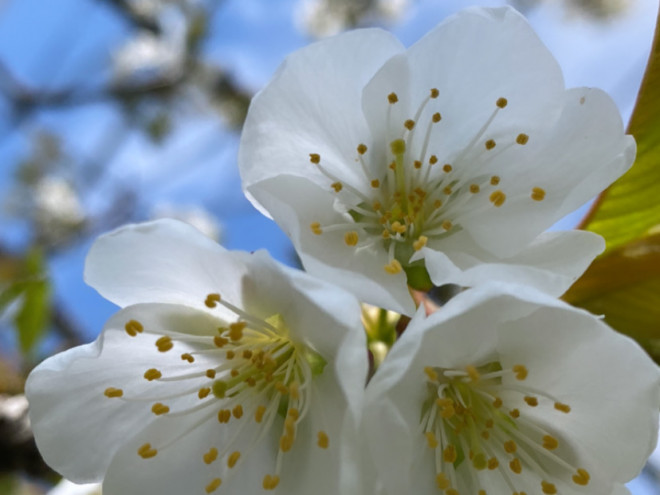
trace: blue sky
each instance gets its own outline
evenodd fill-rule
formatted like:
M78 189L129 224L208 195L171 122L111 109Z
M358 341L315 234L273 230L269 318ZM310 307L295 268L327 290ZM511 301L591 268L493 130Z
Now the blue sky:
M224 243L228 248L250 250L265 248L281 261L292 262L289 242L273 223L259 215L242 196L236 165L238 134L226 131L214 114L201 112L195 115L180 114L174 134L163 148L156 147L139 134L129 137L109 163L105 188L128 183L139 192L137 219L147 219L155 204L165 202L181 205L201 205L218 218L224 229ZM111 71L111 53L129 37L131 29L102 2L90 0L7 0L0 4L0 61L26 86L50 90L64 88L76 82L92 89L103 81ZM631 113L646 62L657 17L657 2L652 0L631 0L631 7L620 17L605 23L595 23L579 16L571 16L554 1L547 1L529 15L529 20L563 68L567 86L596 86L610 92L626 121ZM204 57L225 67L244 86L255 92L262 88L287 54L312 40L299 29L294 0L227 0L213 17L210 24L213 35L204 47ZM58 130L71 153L85 156L92 154L104 137L125 125L112 103L101 103L71 110L41 112L18 128L11 128L4 103L0 102L0 197L8 196L14 164L28 150L28 136L42 126ZM84 257L92 240L88 239L49 260L57 297L85 331L87 339L93 339L114 309L82 281ZM500 6L506 2L494 1L421 0L414 2L401 20L387 27L409 46L444 18L468 5ZM20 247L25 238L25 228L0 214L0 240L7 245ZM108 195L104 187L87 192L84 199L89 208L100 208ZM575 215L561 224L569 227L575 223ZM648 493L640 484L635 486L635 493ZM10 340L0 338L0 345L11 346Z

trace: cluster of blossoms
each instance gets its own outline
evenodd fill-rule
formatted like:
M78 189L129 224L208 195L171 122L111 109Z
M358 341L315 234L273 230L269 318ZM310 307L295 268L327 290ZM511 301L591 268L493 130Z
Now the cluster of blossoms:
M122 309L107 322L98 341L49 358L31 373L26 387L37 444L47 462L66 477L81 483L102 480L105 495L172 494L279 494L620 495L645 462L656 442L660 401L660 373L637 344L607 327L599 318L557 300L603 248L602 238L582 231L544 233L549 226L605 188L634 162L635 140L625 135L615 105L602 91L583 88L565 90L559 68L522 17L512 9L469 9L447 20L407 50L381 29L358 30L322 41L291 55L249 108L239 159L244 188L251 201L289 234L308 273L283 267L264 253L229 252L189 226L168 220L124 227L97 240L87 258L85 281ZM401 315L396 342L377 368L370 363L360 302L377 306L387 323L393 311ZM432 308L425 290L452 283L464 289L439 308Z

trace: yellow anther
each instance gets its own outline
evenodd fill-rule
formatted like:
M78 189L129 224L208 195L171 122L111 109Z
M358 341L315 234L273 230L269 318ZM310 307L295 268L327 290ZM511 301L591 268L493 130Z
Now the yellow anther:
M152 447L150 443L144 443L137 451L138 455L145 459L152 458L156 456L157 455L157 451L156 449Z
M238 369L234 368L230 371L230 375L234 378L237 378L235 377L239 376L240 372Z
M492 202L494 206L499 207L504 203L506 199L506 195L501 190L497 190L492 193L491 194L489 198L491 202Z
M125 325L125 330L128 335L132 337L135 337L138 333L142 333L144 329L142 324L139 322L135 320L131 319Z
M370 184L372 188L378 188L380 185L380 181L377 179L375 179L371 181ZM380 205L377 209L374 204L374 208L375 210L380 209Z
M482 489L477 492L477 495L487 495L487 491Z
M266 411L266 407L262 405L259 405L256 410L255 413L255 420L257 423L261 423L263 419L264 415Z
M454 463L456 461L457 457L457 453L455 447L451 444L449 444L443 451L443 458L444 462L450 463Z
M213 492L218 488L221 486L222 482L221 478L214 478L205 488L206 493L209 494Z
M528 372L527 368L523 365L517 364L519 365L514 365L512 369L514 373L517 380L525 380L528 374Z
M538 404L538 399L535 397L530 396L526 396L525 395L524 400L530 407L536 407Z
M435 112L432 117L432 121L433 123L437 123L441 121L441 115L439 112Z
M219 293L208 294L205 300L205 305L209 308L214 308L217 304L217 303L221 301L221 297Z
M445 474L443 473L438 473L436 476L436 485L438 489L443 490L447 489L450 485L450 481L447 479Z
M173 343L171 337L167 336L163 336L158 339L155 344L159 352L166 352L173 348Z
M507 106L508 102L507 98L501 97L496 101L496 105L500 108L504 108Z
M298 419L300 414L298 409L296 408L289 408L286 415L294 421Z
M582 486L586 486L589 483L590 479L590 475L585 469L580 468L576 470L578 471L577 472L572 478L573 482L577 484Z
M351 246L356 246L359 240L358 232L354 231L350 231L345 233L344 238L346 245Z
M401 224L399 221L396 221L391 224L391 230L397 233L401 233L401 234L406 232L406 226Z
M232 341L236 342L240 340L243 336L243 330L247 327L247 323L243 321L238 321L230 324L229 329L229 336Z
M417 240L413 242L413 247L415 251L418 251L427 245L428 239L427 237L422 235Z
M396 93L395 92L391 92L387 97L389 103L392 104L398 102L398 97Z
M406 150L406 142L402 139L396 139L390 143L390 148L393 154L396 155L402 155Z
M251 359L253 354L252 350L248 349L247 349L242 352L242 357L245 359Z
M476 194L480 192L480 186L477 184L471 184L469 187L469 191L474 194Z
M522 465L519 458L514 458L509 464L510 469L515 473L519 475L522 471Z
M545 435L542 440L542 444L545 449L550 450L555 450L558 446L559 444L557 439L550 435Z
M367 151L368 149L366 145L361 143L357 147L357 151L360 155L364 155Z
M221 348L229 342L230 341L226 338L219 336L215 336L214 339L214 345L219 348Z
M247 385L251 387L257 386L256 385L256 379L253 377L247 377L249 378L245 379L245 383L249 384Z
M227 350L225 354L226 359L229 360L234 359L235 356L235 352L232 350Z
M192 354L188 353L185 353L181 355L181 359L186 361L190 363L193 363L195 360L194 356Z
M503 404L503 402L501 398L500 397L496 397L493 401L492 404L494 408L500 408Z
M478 381L480 378L480 374L476 368L472 365L468 365L467 367L466 365L466 371L468 375L472 381Z
M404 122L404 127L406 127L406 129L411 130L413 129L415 125L415 121L411 119L409 119Z
M444 164L443 167L443 171L446 173L450 173L453 169L453 167L449 164Z
M515 408L510 411L509 410L509 415L513 418L515 419L519 418L520 414L520 413L519 409Z
M436 164L438 161L438 159L436 155L431 155L429 159L429 164L432 165Z
M439 90L436 88L432 88L430 91L430 97L435 99L436 98L439 96Z
M480 452L475 455L472 459L472 464L475 469L480 470L485 470L488 465L487 459L484 453Z
M235 451L231 453L227 460L227 464L229 468L233 468L235 466L239 459L241 455L239 451Z
M271 475L273 476L267 474L264 477L262 485L264 489L268 490L272 490L276 488L278 485L280 480L279 476L275 475Z
M451 187L452 186L447 186L443 189L443 193L447 195L451 195L453 191Z
M396 274L400 273L402 271L402 267L399 261L395 259L394 259L384 266L384 270L388 273L393 275Z
M208 369L205 374L206 374L207 377L211 379L215 378L216 375L216 371L213 369Z
M218 413L218 421L221 423L228 423L231 417L231 411L227 409L221 409Z
M275 388L279 393L283 395L287 395L288 393L288 388L281 382L276 382L274 386L275 386Z
M314 164L319 164L321 159L320 155L316 153L311 153L309 154L310 160L310 162Z
M505 442L504 443L503 445L505 452L512 454L510 453L515 453L517 449L517 445L514 440L509 440Z
M329 445L329 438L326 432L320 430L317 434L317 444L320 448L325 449L327 449Z
M171 410L168 406L159 402L154 404L153 405L151 409L152 411L155 415L162 415L167 413Z
M488 460L488 464L487 466L489 470L494 470L498 468L499 466L499 462L497 458L493 457Z
M144 374L144 378L148 380L148 381L152 381L158 379L162 377L162 373L158 370L154 368L152 368L147 370Z
M218 456L218 451L215 447L211 447L208 452L203 455L203 459L204 463L209 464L210 464L216 460Z
M341 182L335 182L331 184L331 186L334 190L334 191L338 193L339 192L342 190L343 186Z
M294 441L294 437L291 435L286 434L282 436L281 435L279 443L279 447L282 452L289 452L292 447Z
M485 423L486 428L493 428L494 426L494 422L492 418L490 418L486 420Z
M310 224L310 228L313 233L317 235L321 235L323 231L322 232L321 224L318 222L313 222Z
M232 411L233 416L237 419L240 419L243 415L243 409L241 404L239 404L235 406Z
M542 201L545 197L546 193L545 190L539 187L533 187L532 192L530 197L535 201Z
M422 165L422 162L419 160L415 160L413 163L413 167L418 170L421 169Z
M435 369L429 366L424 367L424 372L427 376L430 381L435 382L437 383L439 379L438 375Z
M105 389L104 394L106 397L111 398L118 398L123 396L123 390L119 388L109 387Z
M433 208L436 209L438 209L442 207L443 203L441 200L435 200L433 204Z
M541 484L542 490L544 494L549 495L553 495L557 494L557 490L554 484L550 483L546 481L542 481Z
M485 147L487 150L491 150L492 149L496 146L496 142L492 139L490 139L485 142Z
M490 180L490 184L494 186L498 185L499 184L501 179L500 178L499 176L491 176Z
M449 489L445 490L445 495L460 495L460 494L457 489L451 488L447 488Z
M523 133L520 133L516 138L516 143L520 145L526 145L529 140L529 136Z
M198 397L199 399L203 399L207 397L210 393L211 392L211 388L207 387L203 387L205 388L200 388L198 392Z
M438 442L436 437L434 433L430 431L426 432L425 431L425 435L427 442L428 447L434 449L438 446Z
M300 398L299 391L299 385L298 383L294 381L289 386L289 392L290 396L293 400L297 400Z

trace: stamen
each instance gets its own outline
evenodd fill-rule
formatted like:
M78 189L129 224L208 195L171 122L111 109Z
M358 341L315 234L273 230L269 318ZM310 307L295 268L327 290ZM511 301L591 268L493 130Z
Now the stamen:
M128 335L132 337L136 337L138 333L142 333L144 329L143 325L139 322L135 320L131 319L125 325L125 330Z
M546 193L545 190L539 187L535 187L532 189L531 198L535 201L542 201L545 197Z
M523 133L520 134L519 133L516 139L516 143L520 145L526 145L529 140L529 136Z
M205 488L206 493L209 494L213 492L218 488L220 487L222 482L221 478L214 478Z

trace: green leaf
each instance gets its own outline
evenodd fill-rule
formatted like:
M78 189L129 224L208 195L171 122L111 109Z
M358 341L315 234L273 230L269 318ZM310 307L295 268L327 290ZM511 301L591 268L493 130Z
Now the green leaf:
M30 352L42 336L50 321L51 295L51 289L50 284L46 276L43 255L39 249L32 249L27 255L23 262L20 276L0 292L0 313L6 310L10 303L20 299L20 305L14 317L14 322L18 335L18 341L22 352L26 354Z

